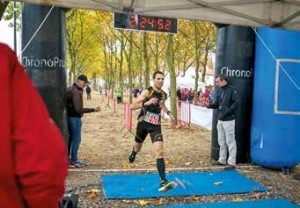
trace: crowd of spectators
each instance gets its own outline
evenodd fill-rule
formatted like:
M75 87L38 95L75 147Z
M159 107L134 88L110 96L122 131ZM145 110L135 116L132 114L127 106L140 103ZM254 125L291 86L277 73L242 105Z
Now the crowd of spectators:
M213 102L214 98L214 90L212 87L208 87L205 89L200 88L196 93L194 92L196 91L191 88L190 89L184 88L182 88L178 87L176 93L176 94L178 101L184 102L188 102L191 104L197 105L201 105L206 101Z
M186 88L182 88L178 87L176 91L176 96L178 101L185 102L196 105L204 105L202 104L206 102L205 101L213 102L215 93L213 87L206 87L205 89L201 88L195 93L195 90L191 88L190 89ZM135 88L133 88L132 93L134 98L138 98L136 97L141 93L143 89ZM103 90L105 91L105 95L107 95L107 90ZM119 88L115 93L118 95L118 93ZM124 92L125 92L129 89L125 89ZM101 95L102 87L101 89L100 93ZM123 95L123 90L122 93L121 98Z

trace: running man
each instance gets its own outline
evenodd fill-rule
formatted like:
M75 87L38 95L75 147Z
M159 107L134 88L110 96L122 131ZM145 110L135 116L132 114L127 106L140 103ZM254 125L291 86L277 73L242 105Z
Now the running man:
M160 192L169 190L175 187L176 183L167 180L165 174L165 165L163 151L163 138L161 130L161 110L167 113L174 123L175 120L174 117L165 105L165 100L167 99L167 95L162 89L163 84L164 80L164 75L161 71L156 71L153 75L153 86L150 87L144 90L141 94L130 106L132 110L141 109L141 111L138 117L138 122L136 131L135 142L132 150L128 158L129 162L132 163L134 162L136 155L141 149L144 141L148 133L150 134L151 140L154 145L155 149L156 162L157 168L160 178L160 185L158 190Z

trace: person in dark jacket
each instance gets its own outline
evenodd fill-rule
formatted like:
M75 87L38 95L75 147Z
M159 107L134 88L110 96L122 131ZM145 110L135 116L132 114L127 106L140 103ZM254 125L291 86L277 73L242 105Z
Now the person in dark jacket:
M69 165L77 167L82 167L87 165L86 163L78 159L78 151L80 146L81 140L81 134L82 122L81 118L84 113L96 112L100 111L100 107L94 108L83 108L83 100L82 93L83 95L83 90L89 82L85 75L81 75L77 78L77 82L67 88L67 106L68 116L69 138L68 148L69 160Z
M217 129L218 133L218 142L220 146L218 164L223 165L228 165L227 169L235 168L236 164L236 158L237 150L235 136L235 114L238 104L238 96L236 91L228 85L228 79L223 75L221 74L216 76L215 80L215 84L219 87L219 89L215 97L215 101L213 103L205 102L204 105L209 108L217 109L218 115ZM229 151L229 156L227 161L227 151Z
M88 84L86 88L87 100L91 100L91 88Z

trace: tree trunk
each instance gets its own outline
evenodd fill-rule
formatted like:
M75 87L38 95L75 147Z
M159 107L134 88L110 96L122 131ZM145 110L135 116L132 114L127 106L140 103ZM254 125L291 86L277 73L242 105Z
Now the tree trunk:
M93 88L94 90L98 90L97 85L97 76L96 72L93 72L93 77L92 75L93 83Z
M71 68L68 74L68 84L71 85L72 84L73 76Z
M123 54L125 49L124 44L124 35L122 31L121 42L120 40L121 44L120 57L119 72L119 84L122 89L123 87L123 68L122 70L123 66Z
M167 60L170 76L170 94L171 106L171 110L176 120L176 125L177 123L177 112L176 93L176 76L174 59L173 40L173 36L172 34L168 34L167 47Z
M148 37L146 32L144 33L143 34L143 51L145 67L145 88L149 87L150 85L150 73L149 62L147 46L147 41Z
M200 57L196 57L196 61L195 74L195 88L194 86L195 94L198 90L198 86L199 75L198 71L199 73L200 63L200 59L199 61Z
M139 76L138 74L139 82L139 88L141 89L143 86L143 69L142 62L142 58L140 58L139 61Z
M200 54L201 54L200 52L201 48L200 45L200 41L197 36L198 34L200 35L199 29L197 23L195 22L194 24L195 36L196 34L195 39L195 56L196 54L195 59L196 63L195 72L195 85L194 90L196 94L198 90L199 71L200 67L200 57L201 59Z
M130 95L129 100L131 104L132 102L132 93L131 93L133 88L132 73L132 53L133 37L133 32L130 32L130 46L129 51L128 62L127 60L128 64L129 80L129 85Z
M133 41L133 32L128 32L130 33L129 40L129 51L124 51L126 59L127 59L128 74L129 86L129 102L132 103L132 94L133 86L132 73L133 75L132 70L132 57Z
M110 58L108 59L110 60L109 67L109 89L111 89L112 85L112 77L113 63L113 53L112 49L109 53Z
M208 49L205 50L205 55L203 65L202 78L202 82L205 82L206 70L206 68L208 60Z
M156 71L160 70L159 61L159 41L158 36L156 33L155 40L155 65Z
M109 86L109 74L108 71L109 71L108 67L109 69L108 64L108 58L106 49L106 45L104 41L103 44L103 50L105 65L105 73L104 77L105 83L105 90L107 90Z

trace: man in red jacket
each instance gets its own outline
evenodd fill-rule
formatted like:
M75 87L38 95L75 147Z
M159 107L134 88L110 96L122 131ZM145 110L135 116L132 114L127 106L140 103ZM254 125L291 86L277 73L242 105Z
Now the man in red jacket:
M66 150L62 135L54 123L50 118L43 102L37 91L32 84L24 69L18 62L14 52L7 46L0 43L0 75L1 79L0 84L0 113L1 117L0 124L0 208L57 208L59 200L62 198L64 191L64 183L67 173L67 159Z

